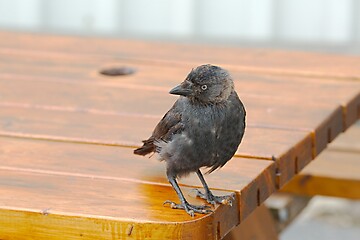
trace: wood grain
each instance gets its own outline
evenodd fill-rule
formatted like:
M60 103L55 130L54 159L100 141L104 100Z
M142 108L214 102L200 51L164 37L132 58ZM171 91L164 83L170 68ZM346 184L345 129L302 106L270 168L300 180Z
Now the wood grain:
M68 176L64 176L4 170L0 170L1 197L0 220L1 229L0 238L4 239L16 237L24 239L31 237L38 239L116 239L125 237L139 239L162 238L170 238L189 239L191 235L201 239L214 239L218 236L222 236L229 230L225 228L233 225L239 219L234 217L233 212L237 212L238 204L231 206L221 206L211 215L197 216L192 220L186 213L161 206L164 198L173 200L177 198L170 186L156 186L152 185L101 179L96 179ZM201 203L197 200L189 200L194 203ZM219 229L218 234L215 229Z
M74 108L95 110L101 109L111 113L121 111L129 113L156 114L163 114L174 100L164 92L177 83L186 75L188 69L178 67L164 66L157 64L145 64L141 61L133 62L138 70L135 75L123 78L119 81L112 79L105 79L97 74L91 73L96 66L86 65L98 58L94 58L86 64L78 63L77 58L70 55L61 55L49 56L45 54L27 56L19 51L10 54L14 59L14 66L29 68L28 74L18 74L20 70L6 70L11 72L3 75L2 87L9 89L6 99L13 100L22 103L40 105L46 102L55 105L65 105L69 109ZM340 132L352 124L357 118L356 110L360 107L360 86L357 82L317 81L295 77L251 75L235 71L235 75L238 91L249 109L248 122L259 126L312 131L316 135L314 139L320 143L313 143L316 147L315 155L327 146L328 140L332 140ZM333 109L334 105L341 105L341 113L338 108L332 115L332 119L324 119L324 115L329 115L329 109ZM292 106L297 103L298 99L302 99L302 104L298 105L298 111L293 111ZM331 124L343 121L343 129L339 126L335 127ZM292 115L293 121L288 121L283 115ZM54 96L50 100L44 92L49 92ZM41 79L36 77L36 70L40 71ZM325 94L336 95L336 98L330 98ZM29 96L24 99L20 99L16 96ZM24 60L29 59L22 67L21 65ZM84 83L81 85L74 85L75 82ZM102 58L100 56L97 62L101 63ZM75 58L70 64L66 61ZM160 107L153 110L154 104ZM63 95L67 96L64 103ZM319 125L319 129L312 130ZM12 81L5 80L10 77ZM9 69L7 66L2 69ZM64 74L69 70L68 75ZM284 97L288 101L283 101ZM23 87L19 88L20 83Z
M127 146L129 147L140 146L141 140L147 138L159 119L153 118L148 118L141 116L112 116L79 112L53 111L46 109L41 109L6 107L2 107L0 114L0 135L5 136L23 137L49 140L88 143L104 145ZM273 160L278 161L279 165L280 180L281 185L289 179L296 173L295 166L295 161L297 157L299 171L308 162L312 159L312 139L310 134L305 132L289 131L279 129L247 127L244 138L235 156Z
M53 142L28 139L7 138L1 137L0 154L2 161L0 169L5 170L64 176L79 177L93 179L100 179L127 182L131 182L131 184L152 185L155 190L157 185L159 188L170 187L165 176L165 164L161 162L157 161L156 157L150 158L137 156L132 154L132 149L128 148L108 146L98 146L94 145ZM236 219L244 219L275 190L275 164L269 161L239 158L234 158L220 170L206 177L208 183L211 188L216 190L229 191L235 192L239 198L239 207L240 211L235 216ZM190 187L202 187L195 174L188 177L180 180L185 189L186 193ZM162 197L164 202L167 199Z
M135 74L118 78L110 78L102 76L96 73L102 65L107 64L103 57L87 58L79 59L78 55L50 54L30 54L17 49L14 53L8 54L5 52L2 56L4 61L1 61L1 72L3 78L9 77L16 78L23 80L31 79L39 81L61 81L73 83L78 82L129 88L135 87L144 89L144 86L160 90L167 91L176 84L183 80L189 71L194 65L187 67L181 66L161 65L154 63L145 63L136 59L130 62L122 60L116 60L110 64L117 66L128 66L137 69ZM353 96L357 94L360 88L360 84L356 82L341 82L330 79L320 81L320 79L283 76L273 76L265 74L249 74L236 70L230 70L238 86L238 90L241 95L247 95L270 96L274 98L302 99L305 102L321 101L331 104L342 104L346 106ZM337 98L328 98L327 93L332 94L336 94ZM326 88L326 93L320 90Z
M134 81L133 85L127 85L122 81L104 81L98 77L94 77L94 81L88 81L85 76L80 82L74 75L75 82L68 77L62 77L56 80L51 80L49 73L45 73L44 79L40 80L35 77L27 78L22 75L16 78L12 77L12 81L1 80L1 86L6 90L3 97L10 102L3 102L1 106L10 107L34 108L44 110L55 110L71 112L84 112L107 115L130 115L128 119L144 115L148 116L154 126L163 113L171 106L175 98L167 94L164 87L155 87L169 83L158 77L148 66L141 77L135 76L125 78L125 81ZM347 115L342 113L347 107L348 99L358 91L357 86L352 83L342 85L336 82L320 82L316 84L303 80L288 81L280 78L252 76L240 78L246 80L238 87L239 93L245 89L250 89L248 94L244 94L243 98L248 110L248 127L273 128L305 131L303 138L307 138L308 132L313 132L314 136L313 141L314 148L313 157L319 152L326 147L327 143L343 130L341 123ZM302 168L312 158L305 154L301 154L301 151L297 151L268 154L265 158L288 159L280 162L282 175L281 185ZM172 76L180 74L169 67L162 68L158 66L158 72ZM336 94L339 98L330 98L330 101L324 101L326 94L315 94L325 87L330 95ZM256 89L269 89L271 85L277 90L277 94L263 92L264 95L257 95ZM293 108L300 96L304 96L304 103L298 106L295 112ZM341 109L337 108L332 114L334 104L339 104L344 103ZM133 143L126 141L122 144L134 146L138 139L134 139ZM145 80L146 76L153 76L151 81L152 86ZM292 98L289 92L299 95ZM169 85L175 85L175 80L171 80ZM292 121L287 121L287 116L292 116ZM122 119L113 123L122 124ZM264 158L264 155L259 154L254 156ZM284 166L288 167L289 171L284 171ZM329 118L324 118L330 114L334 115ZM61 61L55 63L61 66ZM116 142L113 139L106 142ZM282 101L285 97L289 101ZM255 96L249 93L256 92ZM148 88L143 89L147 84ZM306 156L303 158L297 155ZM93 139L89 141L97 141Z
M31 234L37 239L142 238L219 239L247 217L273 192L295 176L338 135L358 119L360 111L360 82L350 80L360 79L360 72L356 66L359 58L265 50L240 49L182 44L150 43L124 40L50 36L18 33L0 32L0 193L0 225L4 231L0 231L0 239L13 237L26 238ZM191 219L184 211L176 211L161 205L165 199L178 200L175 193L164 177L164 164L158 161L133 155L132 150L148 137L157 122L176 99L166 93L169 89L183 80L191 68L208 61L231 70L238 91L246 106L248 115L248 125L243 142L232 160L223 169L205 177L216 194L235 194L234 206L220 206L211 214ZM106 77L99 74L101 70L112 66L136 69L134 74L118 77ZM181 188L187 193L194 187L201 187L197 178L193 175L181 180ZM204 203L190 194L187 198L193 203Z
M150 89L142 89L140 85L136 89L120 86L116 88L112 87L98 86L91 84L74 84L37 81L21 81L13 79L12 81L1 80L0 87L4 90L3 99L7 101L1 104L3 105L15 103L19 106L34 106L40 108L60 109L72 111L93 111L93 113L113 114L152 115L156 117L161 117L170 108L177 98L162 90ZM309 102L297 106L297 111L294 111L293 107L298 101L293 99L282 100L286 97L258 96L247 95L245 94L241 97L247 109L247 121L249 125L262 126L285 129L305 131L312 131L316 126L321 124L325 117L331 114L333 110L337 105L325 102L317 102L312 104ZM342 112L336 112L334 117L338 121L343 121ZM291 116L293 120L289 121L284 116ZM258 88L267 88L260 84L256 84ZM244 84L243 87L251 87L251 84ZM241 85L237 91L241 92Z
M287 75L299 75L309 77L331 77L353 79L358 79L360 75L358 66L359 58L349 56L343 57L335 55L284 51L264 49L246 49L226 47L183 44L176 43L150 42L145 42L133 40L109 39L104 39L56 36L21 33L1 32L0 38L1 38L0 46L3 48L12 48L36 50L40 52L58 52L75 53L78 55L92 55L111 56L126 59L140 59L150 62L157 62L175 64L182 64L186 66L197 65L205 62L209 62L222 65L226 64L248 72L266 72L274 74Z

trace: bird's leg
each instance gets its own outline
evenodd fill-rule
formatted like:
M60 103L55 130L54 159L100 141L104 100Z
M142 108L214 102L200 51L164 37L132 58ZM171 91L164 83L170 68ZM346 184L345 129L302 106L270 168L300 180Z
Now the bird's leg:
M224 204L232 206L232 204L233 196L214 196L210 190L200 170L198 169L196 172L205 190L205 193L200 192L198 189L195 189L197 194L197 197L207 200L207 202L215 206L217 203L222 204Z
M168 176L168 179L170 183L176 192L178 196L181 203L179 204L174 203L174 202L168 200L163 203L166 204L170 204L170 207L176 209L184 209L190 216L194 217L194 213L200 213L204 214L212 212L209 208L211 207L205 205L201 206L199 206L193 205L188 203L180 189L178 184L174 176Z

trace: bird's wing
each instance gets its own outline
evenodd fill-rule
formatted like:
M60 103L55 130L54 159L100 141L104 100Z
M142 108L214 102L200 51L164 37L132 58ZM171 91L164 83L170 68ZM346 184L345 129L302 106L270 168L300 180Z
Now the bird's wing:
M143 146L139 148L134 150L134 153L140 155L145 155L156 151L156 147L154 143L154 142L159 141L168 141L171 139L172 135L182 130L183 126L181 122L182 115L181 112L177 106L176 102L173 107L166 113L157 125L154 130L151 137L148 139L143 141Z
M227 114L226 122L225 120L222 124L222 132L218 136L220 141L226 145L219 145L221 146L217 151L222 157L214 163L211 167L206 173L210 173L217 169L222 167L232 158L236 151L243 137L245 130L245 125L246 111L243 104L235 92L231 95L232 100L228 112L233 114ZM229 137L232 136L232 138Z

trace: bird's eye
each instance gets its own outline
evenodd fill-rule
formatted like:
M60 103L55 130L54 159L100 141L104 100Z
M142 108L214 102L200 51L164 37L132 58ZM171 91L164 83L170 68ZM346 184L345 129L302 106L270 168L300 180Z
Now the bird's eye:
M202 85L201 88L204 92L207 88L207 85Z

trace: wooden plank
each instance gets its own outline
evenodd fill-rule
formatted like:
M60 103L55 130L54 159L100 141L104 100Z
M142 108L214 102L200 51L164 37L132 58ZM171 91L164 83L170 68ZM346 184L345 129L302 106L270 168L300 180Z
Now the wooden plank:
M351 99L347 104L346 108L343 108L343 113L345 117L344 119L344 123L345 129L346 129L351 126L358 120L360 119L360 93L359 93Z
M310 164L297 176L288 183L282 190L288 192L312 196L313 195L322 195L340 197L355 199L360 199L360 153L328 150L322 153L316 160Z
M156 118L140 116L93 114L85 112L49 111L49 109L2 107L0 113L0 135L8 136L34 138L61 141L78 142L122 146L139 146L142 139L147 138L151 133L158 120ZM281 186L308 163L312 158L312 142L311 135L305 132L289 131L278 129L248 127L245 133L244 139L236 154L237 156L272 160L276 160L278 164L279 184Z
M161 116L170 108L177 97L167 93L168 89L145 89L140 85L136 88L125 86L99 86L91 84L77 84L56 82L32 81L23 81L12 78L8 80L0 80L0 87L5 90L1 97L8 102L32 105L58 106L76 110L77 109L87 110L87 108L98 110L98 112L125 113L140 115L150 115ZM247 108L247 122L251 125L308 131L311 131L324 120L325 117L331 114L333 110L338 104L323 102L308 102L297 106L297 112L292 108L297 104L298 100L285 97L260 96L245 94L240 96ZM237 85L237 89L240 93L242 88L253 87L251 83L241 85ZM342 121L342 112L337 112L334 118L338 121ZM257 88L264 88L261 83L256 83ZM292 116L292 121L290 121L284 116ZM340 124L340 133L342 130L342 125Z
M12 136L70 141L110 145L127 146L140 146L142 139L147 138L160 118L150 117L145 116L120 114L118 115L94 114L87 112L75 111L77 112L59 111L52 111L48 109L13 107L1 107L0 118L1 134ZM274 157L280 157L287 152L300 141L304 139L310 139L306 142L311 144L310 135L303 132L289 131L278 129L250 127L246 130L244 139L237 155L242 156L256 157L270 159ZM260 151L258 145L262 146ZM311 156L311 151L307 154Z
M335 139L341 132L345 130L344 127L344 122L345 122L343 118L341 118L337 117L343 113L343 112L341 107L338 107L324 119L316 128L314 134L315 141L314 141L316 144L314 150L314 157L316 156L327 147L328 143L329 143Z
M11 102L2 102L3 106L12 107L16 106L41 108L49 110L81 111L104 114L116 114L121 111L134 117L140 114L147 114L151 117L158 118L170 107L174 98L165 93L163 88L154 88L138 91L146 77L142 77L135 85L125 86L111 83L109 86L91 82L82 84L74 84L65 78L52 82L50 76L40 81L36 79L19 79L11 77L12 81L5 80L1 82L3 88L6 89L4 98L16 102L20 95L25 97L15 105ZM327 111L333 107L333 103L323 102L319 103L322 114L319 114L318 106L305 105L300 107L300 111L293 111L292 105L297 101L291 98L283 102L284 97L280 96L275 97L270 95L264 96L245 94L243 98L245 103L249 105L248 116L248 125L252 126L291 129L301 126L299 130L311 132L316 123L322 120L325 121L315 130L313 146L315 146L313 156L322 150L338 133L342 131L341 118L342 113L340 108L336 109L332 117L324 120L324 116L329 115ZM310 161L310 157L297 149L303 149L300 143L292 153L274 154L275 160L279 159L281 177L279 182L280 186ZM253 76L246 84L246 88L251 88L254 92L256 88L267 89L272 84L277 85L280 90L283 82L286 86L285 91L276 91L280 93L294 91L298 83L288 84L282 79L278 80ZM352 85L345 85L344 91L340 91L340 100L350 98L346 90L357 89ZM294 121L283 121L288 114L294 115ZM338 91L339 86L330 84L331 93ZM305 95L305 91L312 89L309 84L302 84L306 86L303 90ZM153 80L157 79L159 85L164 81L153 76ZM166 72L172 76L171 69L159 72ZM313 93L307 96L316 96L321 95ZM152 106L163 106L153 110ZM43 105L44 103L57 105L55 106ZM303 123L303 118L311 121ZM146 75L150 75L150 69L148 69ZM126 91L126 95L118 93ZM47 94L54 96L49 99ZM155 113L160 116L150 116ZM238 90L243 91L241 86ZM17 87L21 84L22 88ZM289 93L284 95L288 97ZM150 104L147 106L143 103Z
M28 139L23 139L0 137L0 156L2 160L0 165L0 169L5 170L13 170L38 173L45 173L53 175L82 177L120 181L133 182L137 184L149 184L162 186L169 186L168 182L165 176L165 163L157 161L156 157L151 159L134 155L131 148L66 143L43 141ZM213 189L231 191L236 192L239 199L240 220L244 219L273 192L275 191L275 164L269 161L239 158L233 158L221 170L217 171L206 177L208 184ZM181 186L201 187L201 185L195 174L180 180ZM184 187L186 193L189 188ZM236 218L239 219L239 211ZM193 199L193 197L187 197Z
M55 85L51 85L52 92L39 82L36 86L46 92L48 96L67 101L65 106L61 101L52 105L52 98L45 98L40 91L32 89L31 81L27 88L28 92L25 91L19 94L28 97L32 101L14 102L9 100L13 96L11 91L4 91L6 96L0 96L3 100L1 110L1 135L45 139L49 140L83 142L119 146L134 146L140 143L138 139L142 139L145 132L150 133L158 118L164 111L158 113L148 112L146 116L141 116L149 109L140 104L148 103L148 99L156 98L160 103L154 102L152 106L166 107L162 103L170 103L154 94L147 96L136 106L135 111L131 108L126 109L133 99L118 97L118 93L108 86L115 86L117 90L121 89L133 96L142 93L139 89L146 89L157 93L167 91L163 86L163 81L158 76L160 70L165 70L164 76L172 76L173 81L177 83L186 75L181 73L184 69L173 70L179 66L183 66L188 70L188 64L194 65L195 62L176 62L175 67L157 68L159 71L149 69L145 72L141 71L137 74L122 79L121 86L125 85L125 88L119 87L120 83L98 76L96 65L101 60L107 60L109 56L115 58L117 53L112 54L108 53L90 52L84 47L80 57L85 61L87 57L100 59L77 67L65 66L58 63L56 68L45 64L45 70L41 69L42 61L46 62L46 58L37 58L36 64L27 66L24 62L14 66L16 57L3 65L11 68L2 72L1 78L16 79L21 82L27 74L40 79L45 85L49 82L67 84L71 81L79 82L71 85L76 91L70 87L66 92L61 86L57 90L62 90L62 96L57 95ZM340 97L334 97L335 83L330 85L330 89L323 96L311 90L323 85L317 84L311 88L306 79L294 80L297 84L304 84L306 88L296 88L295 84L287 84L285 88L281 88L281 84L287 82L279 77L277 96L272 96L273 92L257 93L256 88L265 89L271 81L263 81L263 77L256 78L256 76L245 80L249 83L241 86L241 88L250 89L244 95L245 101L251 102L247 105L251 109L256 109L250 111L250 126L247 131L249 142L244 141L245 149L244 156L276 160L279 178L277 184L281 186L304 166L331 140L354 120L349 120L348 115L355 119L349 112L353 113L358 106L359 96L353 96L360 92L355 88L351 88L349 93L345 94L350 84L343 88L339 88ZM229 219L243 219L274 190L275 183L275 166L272 162L246 159L234 158L230 163L230 171L224 172L230 176L229 182L223 180L225 176L214 174L209 183L217 189L228 188L229 183L233 183L237 186L243 186L241 189L234 189L239 202L236 207L240 208L240 216L236 215L239 211L230 211L234 214L225 217ZM162 182L157 180L157 176L148 180L139 179L142 172L133 171L125 180L118 175L111 177L86 173L72 173L67 170L60 171L56 169L52 170L27 167L10 166L2 166L2 171L15 172L21 176L25 174L31 175L30 180L25 177L20 177L20 186L22 182L30 182L34 179L34 186L38 186L39 179L44 175L49 175L55 179L60 178L88 179L93 178L97 181L130 181L133 185L145 184L157 187L152 190L158 193L157 186L170 187ZM323 99L324 102L315 107L321 110L314 113L302 106L298 107L297 98L305 93L312 97L304 97L303 103L310 106L311 100ZM213 229L221 229L217 232L212 231L204 231L213 236L223 236L233 225L235 221L225 221L221 220L226 226L214 228L216 221L212 222ZM284 121L281 114L288 116L289 112L283 111L291 106L297 106L297 111L292 110L294 120L299 122ZM252 176L251 180L247 179L244 187L243 179L236 179L242 169L249 169L248 174ZM69 59L74 62L74 58L62 54L55 50L54 62L58 61L60 54L62 61ZM170 53L176 53L176 49L171 52L172 47L159 50L166 57ZM162 61L168 61L163 65L170 66L174 63L169 60L160 59L149 67L154 67ZM13 181L14 177L5 175L4 180L5 185ZM184 181L185 185L194 186L191 177ZM101 92L98 99L87 98L97 92ZM312 125L301 124L308 119L315 119ZM144 57L137 66L145 65L141 61L148 63L152 61ZM129 57L121 56L125 59L132 59L134 63L137 58L129 53ZM262 170L253 168L253 162L259 163ZM4 81L6 87L12 86L14 91L18 91L16 87ZM146 82L149 75L155 82L150 84ZM17 66L24 67L26 74L17 74L22 69ZM94 147L95 145L70 144L80 146ZM43 51L43 57L54 49ZM42 147L41 153L49 151L47 147ZM251 67L244 67L250 72L255 70ZM95 146L101 148L116 148L108 146ZM327 101L326 94L332 96L331 100ZM268 120L263 117L269 118L274 125L268 124ZM265 148L259 154L259 145ZM269 110L266 115L262 115L264 109ZM52 144L69 144L69 143L52 142ZM69 158L67 166L73 167ZM242 69L232 65L230 69ZM144 46L145 51L149 51L149 46ZM63 180L58 181L52 180L54 182L62 184ZM276 69L271 69L272 73L278 73ZM313 155L309 150L314 147ZM312 141L309 132L313 132ZM74 152L70 152L68 156L73 156ZM336 77L343 77L346 75L336 75ZM122 148L130 151L131 155L131 148ZM120 106L114 105L117 100ZM226 216L224 212L218 216ZM299 131L294 131L295 125ZM16 150L22 149L17 145ZM97 49L103 51L102 46ZM290 90L296 91L293 95ZM142 74L141 78L135 76ZM42 155L37 155L40 160ZM95 166L100 165L95 161ZM132 82L136 78L137 83ZM87 84L91 86L89 91ZM20 139L12 139L20 142ZM110 169L114 166L106 166ZM87 183L81 183L84 187ZM202 234L200 238L206 238ZM305 89L310 90L308 94ZM258 113L259 108L263 110ZM154 83L159 86L154 87ZM274 127L279 129L269 129ZM120 133L120 137L115 135ZM142 162L137 164L142 166ZM25 95L30 93L34 95ZM84 88L87 92L80 88ZM273 105L276 106L275 111ZM7 176L10 180L6 180ZM303 74L308 72L301 72Z
M29 49L48 52L50 51L82 54L91 55L104 55L124 58L129 59L131 58L142 59L150 62L155 61L167 62L173 64L184 64L197 65L204 62L210 62L223 65L228 64L244 71L253 72L268 72L273 74L290 75L345 78L358 79L360 75L360 71L358 67L359 58L349 56L343 57L334 55L284 51L264 49L247 49L224 47L183 44L175 43L145 42L133 40L107 39L56 36L20 33L0 32L1 48L8 48Z
M238 90L245 102L250 102L250 106L255 103L258 106L265 101L266 113L266 118L252 114L247 115L256 119L266 119L270 117L279 116L282 114L268 113L277 107L281 110L286 109L281 104L291 104L301 98L304 102L299 106L308 110L315 109L314 102L320 105L323 110L324 106L331 107L341 104L343 119L341 120L339 109L331 114L335 114L335 125L340 121L342 121L345 129L349 126L357 119L356 110L360 105L360 84L353 82L349 82L341 83L336 81L316 82L310 81L303 78L275 77L267 76L249 75L239 72L234 72ZM110 90L113 96L119 95L119 91L125 90L135 91L139 88L148 87L143 94L147 101L149 93L146 91L166 91L179 82L186 74L189 69L184 69L164 66L160 67L154 63L151 67L140 62L133 62L139 70L137 74L123 78L121 81L105 79L90 73L92 70L80 64L77 75L73 72L74 68L70 66L69 76L65 74L68 67L55 68L58 72L52 74L46 71L56 66L69 64L61 57L47 67L42 66L45 61L43 58L53 61L55 60L50 56L44 55L37 56L36 54L29 59L38 58L43 59L36 65L26 64L25 68L30 66L31 75L34 75L34 68L44 72L41 79L35 76L28 78L29 72L25 75L17 74L20 70L13 70L12 74L1 75L6 84L11 84L14 80L21 81L31 80L37 83L24 83L24 90L35 88L35 92L45 88L51 92L64 88L61 86L53 87L52 90L43 86L45 81L66 81L68 88L72 89L71 83L78 81L85 82L90 85L90 89L99 89L99 86L92 86L93 84L105 85L118 88ZM327 139L332 139L342 130L339 124L338 128L331 126L331 121L326 120L321 124L321 128L316 130L320 135L319 139L326 139L318 145L316 152L320 152L327 144ZM311 112L306 113L312 117L307 117L303 112L297 111L292 112L312 120L317 124L316 117L320 114ZM294 115L295 121L286 121L284 128L293 128L298 122L301 117ZM277 127L285 122L283 117L279 117L274 120L267 125ZM26 54L20 58L17 56L16 66L27 56ZM83 91L87 92L88 86L78 86ZM130 96L121 98L128 101L133 100ZM306 125L305 128L314 129L313 125L310 126ZM118 108L124 109L124 105L118 104ZM329 95L336 95L336 98L328 98ZM137 96L141 94L128 94L131 96ZM37 97L45 94L33 94ZM154 111L150 106L145 108ZM159 95L161 96L171 99L166 95ZM130 108L137 112L138 108ZM71 59L71 56L66 55L66 57ZM18 84L12 83L17 88ZM156 100L161 100L157 95ZM282 101L285 97L288 101ZM125 102L125 106L131 106ZM106 93L110 91L103 89ZM54 75L62 76L57 78ZM73 94L77 97L80 94ZM268 90L273 88L273 92ZM302 129L302 124L298 128ZM330 128L331 135L328 134ZM2 69L8 69L7 66ZM165 76L171 76L171 79ZM55 85L61 83L52 83ZM142 103L143 99L138 101ZM41 83L41 87L37 86ZM73 64L80 61L75 61ZM14 91L7 91L11 93Z
M25 51L16 50L15 52L7 53L1 55L4 61L1 61L1 67L2 78L12 76L12 78L31 79L39 80L44 78L50 81L84 82L103 85L135 87L136 86L142 87L146 86L154 88L156 86L165 91L182 81L189 71L194 65L188 67L182 66L175 66L161 65L154 63L147 63L137 60L130 61L122 60L107 60L102 57L86 58L72 54L41 54L37 52L30 54ZM249 94L263 96L270 96L277 98L299 99L300 96L304 102L324 101L330 104L337 104L342 103L346 105L350 97L358 93L360 89L360 84L356 82L340 82L329 79L320 81L315 78L307 78L283 76L274 76L263 74L250 74L237 70L231 70L232 75L241 88L239 88L241 95ZM105 65L128 66L136 69L136 73L125 77L109 79L96 73ZM328 98L327 94L337 93L337 98ZM265 86L262 88L258 85Z
M77 84L58 82L51 82L34 80L28 81L11 78L11 81L5 79L0 82L2 88L7 89L4 94L3 98L15 103L35 105L40 107L46 103L45 108L57 109L55 107L47 105L65 105L65 110L71 110L81 109L81 111L91 111L101 113L109 113L124 112L132 114L150 114L161 115L169 109L175 99L174 97L167 94L161 89L141 89L125 86L99 86L91 84ZM309 102L297 106L297 111L293 111L293 107L298 101L285 97L262 96L262 97L244 94L242 98L248 110L248 115L247 119L248 125L300 130L311 132L315 130L316 136L314 144L316 148L316 154L326 147L329 138L330 142L335 137L343 130L341 123L346 116L341 111L347 107L345 102L343 109L338 108L333 113L334 104L323 101L319 102L319 99L310 99ZM334 86L329 94L334 94L335 90L339 92L339 102L349 97L347 90L353 89L357 91L353 86L349 86L342 91L338 90L340 86ZM260 81L254 84L248 83L243 87L247 88L256 86L260 89L265 89L270 86L258 87L264 83ZM288 121L284 116L293 115L292 121ZM238 90L241 94L242 86L238 86ZM318 96L315 92L307 96ZM333 114L329 120L324 117ZM48 98L47 93L51 94L53 98ZM356 100L360 102L360 94ZM328 138L329 128L331 134ZM156 109L151 106L158 106ZM284 97L288 101L283 101ZM304 90L303 94L307 95ZM313 102L317 102L316 106Z
M273 159L277 164L277 187L280 188L302 170L313 158L311 157L313 152L310 152L314 149L310 136L302 139L294 144L289 150L289 151L284 154L278 158L274 154Z
M238 212L237 208L238 204L231 206L221 206L212 214L192 218L182 211L177 211L162 206L163 199L176 200L176 195L170 187L147 184L142 184L102 179L34 173L4 170L0 170L0 193L1 211L0 224L1 228L0 239L16 238L57 239L110 239L130 237L146 239L150 238L167 239L172 238L186 239L190 236L195 236L200 239L215 239L222 236L227 229L222 227L233 226L237 219L232 212Z
M279 77L251 75L235 72L235 77L239 91L245 103L249 103L250 111L254 103L256 108L266 109L266 112L253 112L248 113L250 125L252 124L252 116L257 121L257 126L267 126L293 129L295 124L297 129L313 131L314 125L319 125L318 117L322 117L320 113L308 111L315 108L319 109L319 105L313 106L315 102L320 105L321 109L332 108L336 105L342 105L342 114L339 109L332 113L332 118L324 120L315 131L315 140L320 142L315 144L314 156L326 147L327 143L337 136L343 129L338 123L342 120L345 129L355 121L357 117L355 109L360 107L360 87L359 83L349 82L342 83L335 81L315 82L300 78ZM55 94L61 89L65 88L62 93L71 91L75 87L70 85L77 81L86 82L86 86L77 86L83 92L92 94L84 94L92 96L94 92L101 92L106 95L101 98L117 104L115 108L125 110L129 112L138 111L145 113L143 108L153 114L153 103L149 106L143 106L145 102L150 104L148 100L154 92L169 91L164 85L170 87L175 85L189 70L154 64L150 66L139 62L132 62L140 69L138 74L124 78L120 81L104 79L95 74L87 74L93 70L85 68L81 62L78 71L78 75L74 75L69 79L74 70L72 66L68 77L55 78L47 71L54 66L70 64L65 61L73 58L78 59L69 55L52 56L33 54L30 59L36 58L40 62L30 65L41 71L45 70L45 74L41 80L35 77L30 78L24 75L2 75L6 84L12 84L11 89L18 89L18 84L12 83L15 79L25 82L31 80L31 83L24 83L24 91L34 93L45 90ZM285 104L293 105L300 97L304 103L297 107L307 112L294 111L290 108L282 105ZM149 87L140 94L128 94L131 96L120 95L119 91L137 91L145 86ZM159 101L158 105L168 102L160 97L169 99L169 107L171 97L157 93L156 97L150 98ZM281 115L283 110L291 110L294 120L288 121ZM17 52L15 57L17 64L26 58L27 54L22 55ZM82 105L76 108L83 108L84 104L91 105L94 101L87 99L82 99ZM114 104L106 106L98 106L103 109L114 111ZM68 67L57 69L58 72L53 74L61 76ZM48 67L42 66L46 59L53 61ZM46 88L47 81L56 81L52 87ZM140 107L132 108L130 102L140 103ZM27 95L18 91L7 91L10 93L17 92L16 96ZM159 109L159 115L167 110L168 106ZM79 93L67 93L78 99ZM169 80L164 81L165 77L160 74L173 77ZM312 120L305 125L300 119ZM65 81L65 87L57 81ZM336 95L336 98L328 98L329 95ZM144 99L132 98L140 96L144 96ZM38 97L45 94L32 94ZM267 89L274 89L276 94L271 91ZM74 66L79 61L73 61ZM107 88L101 85L112 86ZM32 67L31 75L34 75ZM150 84L148 77L152 80ZM288 101L283 101L284 97ZM323 92L327 94L318 94Z
M23 107L28 108L35 107L37 112L41 110L53 110L68 111L67 115L74 111L111 115L130 115L128 119L134 119L144 114L148 115L151 122L147 129L148 136L160 117L172 104L174 98L158 89L144 90L120 87L99 86L91 84L75 84L60 82L36 81L37 80L25 81L19 79L11 81L1 81L2 87L7 90L4 95L4 99L9 99L17 104L6 102L0 103L6 107ZM308 141L308 132L315 130L313 145L316 147L313 156L327 146L328 140L332 140L342 129L342 113L340 107L334 112L334 116L324 120L324 117L330 114L333 106L326 103L320 103L315 106L309 105L298 107L297 111L293 111L293 101L283 101L283 99L270 97L261 97L246 95L244 100L248 110L248 126L253 127L287 129L291 130L300 126L299 130L304 131L305 146L309 146ZM306 165L312 158L300 143L291 152L283 151L279 154L273 151L265 156L260 154L251 156L279 159L281 177L280 186ZM125 145L133 145L140 141L135 138L132 144L126 139ZM131 129L133 129L142 124L138 119ZM293 115L293 121L287 121L285 116ZM320 120L325 122L315 129ZM116 124L122 124L124 120L120 119ZM329 129L332 134L328 137ZM159 106L154 109L150 106ZM44 103L56 105L44 105ZM19 85L24 86L19 89ZM49 94L53 98L48 98ZM66 131L64 128L61 132ZM282 169L290 169L285 171Z

